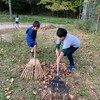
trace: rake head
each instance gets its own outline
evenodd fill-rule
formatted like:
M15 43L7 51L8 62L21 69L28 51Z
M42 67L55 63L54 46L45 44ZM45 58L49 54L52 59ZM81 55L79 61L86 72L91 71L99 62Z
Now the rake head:
M55 77L53 80L52 79L48 85L48 88L50 88L52 92L64 93L68 93L68 88L58 75L56 76Z

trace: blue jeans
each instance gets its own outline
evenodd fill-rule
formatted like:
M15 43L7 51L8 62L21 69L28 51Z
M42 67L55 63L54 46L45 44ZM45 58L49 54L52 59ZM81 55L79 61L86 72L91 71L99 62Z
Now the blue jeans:
M74 67L74 62L73 55L72 54L79 48L77 47L72 47L71 45L71 47L67 49L67 51L64 55L65 57L66 55L70 63L70 67L72 64Z

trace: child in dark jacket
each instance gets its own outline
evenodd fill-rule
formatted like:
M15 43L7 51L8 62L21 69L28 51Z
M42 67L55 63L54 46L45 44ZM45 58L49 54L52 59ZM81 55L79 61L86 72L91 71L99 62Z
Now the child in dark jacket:
M70 66L68 68L70 72L73 70L75 70L75 68L73 56L72 54L79 48L80 44L80 40L75 36L71 34L67 33L66 29L60 28L57 30L57 34L58 38L56 44L56 48L57 62L59 64L61 60L63 57L63 56L67 56L68 59L70 63ZM59 50L61 44L62 44L62 49L60 53Z
M26 41L29 47L31 47L31 53L33 57L34 47L35 46L37 45L36 39L37 35L37 32L40 26L40 23L38 21L34 21L32 26L27 29L26 34Z

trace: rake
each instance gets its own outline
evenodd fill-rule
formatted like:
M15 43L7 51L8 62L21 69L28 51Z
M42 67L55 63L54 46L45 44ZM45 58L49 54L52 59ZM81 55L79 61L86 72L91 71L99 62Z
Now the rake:
M68 93L68 86L65 85L65 84L61 79L59 75L59 64L57 62L57 73L53 80L50 81L48 85L48 87L54 94L55 92L62 93Z
M26 64L26 66L22 73L20 77L23 79L29 80L33 79L38 80L40 79L41 81L45 76L44 72L41 66L40 62L36 57L36 46L34 46L34 57L30 59L31 60L27 63L29 64Z

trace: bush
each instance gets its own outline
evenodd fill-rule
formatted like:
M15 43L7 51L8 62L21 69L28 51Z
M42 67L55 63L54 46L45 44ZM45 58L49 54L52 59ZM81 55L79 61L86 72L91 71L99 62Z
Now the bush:
M91 20L78 20L75 24L76 28L83 30L89 31L93 31L92 32L96 30L96 23Z

